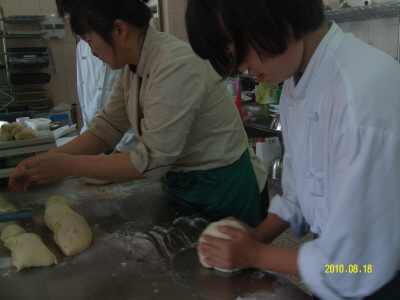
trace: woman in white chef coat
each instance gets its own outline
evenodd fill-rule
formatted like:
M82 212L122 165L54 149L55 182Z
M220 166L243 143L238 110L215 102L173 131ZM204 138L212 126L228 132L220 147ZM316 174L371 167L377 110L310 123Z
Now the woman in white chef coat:
M324 23L323 4L322 0L189 0L186 17L189 40L195 52L203 58L208 59L223 78L247 70L249 75L257 76L258 81L274 84L284 81L280 104L283 138L285 142L282 181L283 194L272 199L268 216L258 228L250 229L248 234L230 227L220 227L220 231L233 237L229 241L207 235L203 237L207 242L199 243L199 251L206 257L205 262L209 265L225 269L232 269L249 267L298 275L315 296L325 300L342 299L399 299L400 295L400 154L400 65L390 56L357 39L350 33L345 34L334 22ZM319 237L304 244L297 250L268 244L290 225L299 236L311 231Z
M233 214L251 226L257 226L261 222L260 193L266 183L266 171L248 144L247 137L234 102L221 78L209 64L193 53L190 45L170 35L158 32L148 24L152 14L143 0L81 0L75 1L71 17L71 26L74 32L90 45L93 53L113 69L121 69L107 105L100 115L92 120L89 129L68 143L43 154L21 162L10 177L9 188L14 191L24 191L29 183L34 181L40 184L54 181L72 175L112 181L129 181L144 178L161 181L166 190L187 201L213 221ZM96 155L117 144L131 124L140 143L134 151L107 156Z

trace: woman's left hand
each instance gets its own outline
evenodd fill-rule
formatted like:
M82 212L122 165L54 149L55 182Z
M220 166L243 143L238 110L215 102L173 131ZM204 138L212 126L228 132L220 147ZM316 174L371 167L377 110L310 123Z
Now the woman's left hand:
M201 236L206 242L199 242L197 250L205 256L204 260L208 265L224 269L236 269L253 267L257 267L258 263L257 258L258 257L257 253L261 250L262 244L254 239L251 235L239 229L228 226L219 226L218 230L231 236L230 240L220 238L205 234Z

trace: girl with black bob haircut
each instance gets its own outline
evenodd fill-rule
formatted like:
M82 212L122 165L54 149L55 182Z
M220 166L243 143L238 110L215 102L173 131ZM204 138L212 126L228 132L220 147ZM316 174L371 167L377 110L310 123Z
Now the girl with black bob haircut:
M249 146L247 137L234 102L225 84L209 63L197 56L188 44L171 35L158 31L149 25L151 13L146 1L134 0L75 0L70 15L70 23L74 33L90 45L91 52L114 70L120 69L107 104L98 115L91 120L89 128L68 143L22 162L17 167L9 180L9 188L14 191L25 191L28 184L33 180L40 184L54 181L72 175L116 182L143 179L160 180L166 191L190 203L211 221L233 215L254 228L260 223L266 210L262 209L261 193L266 185L267 173L261 161ZM107 155L97 155L118 144L130 125L140 143L133 151Z
M186 19L189 40L195 52L202 58L210 61L217 72L223 77L232 76L245 71L259 81L274 84L284 82L279 107L283 139L285 143L282 179L282 195L276 195L271 201L266 219L256 228L248 228L248 233L226 226L219 226L220 231L231 236L230 240L204 235L205 242L198 242L198 251L207 258L203 262L213 267L224 269L257 268L263 270L299 275L315 296L325 300L348 299L389 300L400 299L400 219L398 215L400 208L400 154L400 65L389 55L354 37L353 33L344 33L335 22L324 22L323 4L322 0L188 0ZM315 239L301 245L299 249L271 246L271 242L290 226L299 237L310 231L315 235Z
M320 27L324 20L322 1L307 1L307 7L302 0L278 0L274 1L256 0L239 0L227 1L203 0L201 1L189 1L185 17L189 41L195 53L202 58L210 61L216 71L224 78L238 76L239 65L243 62L246 52L246 45L251 45L258 53L271 57L278 56L286 51L288 38L292 37L297 40L309 32L315 30ZM227 46L230 42L234 45L235 55L230 54Z

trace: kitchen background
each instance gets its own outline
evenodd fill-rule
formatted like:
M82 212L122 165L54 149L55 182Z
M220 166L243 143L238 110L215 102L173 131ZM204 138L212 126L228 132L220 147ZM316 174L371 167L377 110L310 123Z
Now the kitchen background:
M51 80L48 86L51 92L54 101L54 105L61 103L78 104L78 125L82 124L79 118L81 116L76 86L76 59L75 52L76 40L67 24L65 34L62 39L56 38L50 38L49 40L39 39L21 39L8 42L8 46L40 46L44 44L48 45L49 51L53 57L49 66L45 71L51 75ZM347 32L353 32L355 36L391 55L395 59L397 59L398 44L399 36L399 17L391 18L361 21L339 23L340 27ZM170 33L187 42L188 41L185 28L184 19L186 0L151 0L150 6L158 6L159 9L158 20L163 31ZM3 9L5 16L20 15L37 15L41 13L56 12L55 0L0 0L0 5ZM325 5L333 8L339 8L339 0L325 0ZM364 0L347 0L347 3L351 6L363 5ZM376 0L371 3L382 3L388 1Z

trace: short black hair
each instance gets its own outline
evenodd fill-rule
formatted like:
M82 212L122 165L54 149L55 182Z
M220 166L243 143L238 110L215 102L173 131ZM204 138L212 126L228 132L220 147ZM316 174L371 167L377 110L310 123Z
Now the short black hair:
M218 73L224 78L238 75L238 67L243 63L246 53L246 45L250 45L260 54L272 57L282 54L286 51L288 38L292 37L297 40L309 32L317 29L324 23L324 6L322 0L188 0L188 4L185 17L189 41L195 53L204 59L208 59ZM232 43L235 49L235 56L228 53L228 43Z
M75 0L55 0L57 8L57 11L60 18L64 18L65 14L67 13L71 13L73 5Z
M91 31L95 32L101 36L105 42L109 44L114 49L114 44L110 34L114 24L114 21L119 19L137 28L141 29L148 28L151 17L152 17L150 8L146 4L148 0L79 0L75 1L72 8L70 24L74 33L81 36Z

